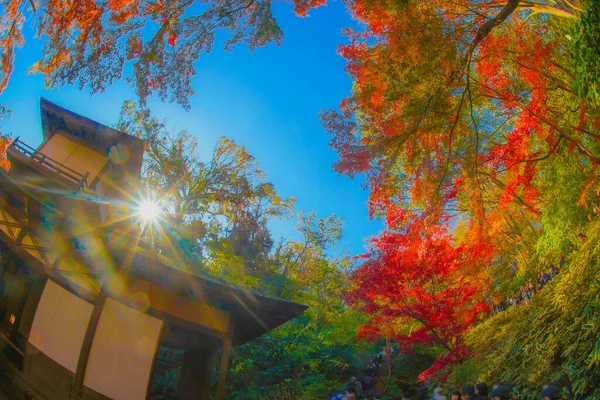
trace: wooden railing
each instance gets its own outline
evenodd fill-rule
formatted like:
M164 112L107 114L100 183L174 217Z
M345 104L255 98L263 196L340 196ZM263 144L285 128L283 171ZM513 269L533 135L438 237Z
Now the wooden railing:
M14 361L5 354L7 347L15 352L24 360L25 356L24 352L20 349L11 341L4 334L0 334L0 399L4 399L3 395L13 398L22 398L30 400L48 400L47 397L40 393L40 388L36 387L31 383L23 369L23 365L16 365ZM73 387L72 380L70 376L71 382L70 392L66 395L65 399L72 400L97 400L97 397L91 396L85 393L80 389ZM7 389L11 393L5 393Z
M12 357L7 357L6 350L9 349L16 352L21 359L24 358L24 353L11 341L2 333L0 336L0 361L0 369L1 371L0 378L3 382L3 390L9 389L11 393L0 393L0 398L2 398L1 394L17 398L24 398L34 400L47 400L38 391L38 390L30 385L22 370L22 362L17 363L21 365L16 365Z
M88 173L82 174L63 164L55 160L41 152L36 150L23 142L17 137L12 143L10 147L13 148L26 157L52 171L76 185L78 189L83 189L87 187L88 183L87 181Z

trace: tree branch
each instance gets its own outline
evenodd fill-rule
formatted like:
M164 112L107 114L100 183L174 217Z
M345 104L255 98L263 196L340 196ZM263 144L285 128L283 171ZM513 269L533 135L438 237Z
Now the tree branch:
M487 20L479 29L474 39L473 40L467 53L467 58L470 58L475 49L480 42L496 27L503 23L517 8L519 6L520 0L507 0L507 2L501 11L494 17Z

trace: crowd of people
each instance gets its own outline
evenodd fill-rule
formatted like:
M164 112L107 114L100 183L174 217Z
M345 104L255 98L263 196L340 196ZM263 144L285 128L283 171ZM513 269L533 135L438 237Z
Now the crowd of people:
M469 384L464 386L462 390L454 390L446 396L442 388L435 388L432 398L422 395L418 395L414 397L408 394L402 395L401 400L423 400L427 399L436 400L518 400L512 396L512 388L507 384L503 383L499 383L493 386L492 390L488 392L488 386L484 383L479 383L476 385ZM365 395L360 386L360 381L353 377L351 381L357 383L348 387L345 394L340 394L336 395L331 399L340 400L353 400L357 399L366 400L382 400L383 396L378 391L369 396ZM564 400L558 386L552 383L547 383L542 386L540 393L541 400ZM397 400L397 397L389 396L389 400Z
M492 306L492 313L494 314L503 311L512 306L518 305L522 303L528 303L532 301L535 294L541 291L545 285L554 279L559 273L566 261L563 255L561 253L558 268L554 265L550 265L546 271L538 274L537 280L531 278L526 285L522 286L516 294L512 297L504 300L500 303Z
M364 400L371 397L368 393L372 393L373 399L380 399L381 397L379 393L375 391L376 381L376 375L383 368L384 359L389 361L388 357L391 356L393 358L399 356L399 349L394 346L390 346L389 349L384 346L380 352L372 355L371 359L367 365L364 375L359 378L351 377L350 381L346 383L345 390L341 393L337 393L330 397L330 400Z
M516 400L512 395L512 389L507 383L499 383L493 386L492 390L488 392L488 387L486 383L479 383L476 385L468 384L463 387L462 391L458 390L453 391L449 395L450 400ZM563 400L562 394L558 386L552 383L545 383L542 387L540 393L541 400ZM432 400L449 400L443 393L443 388L435 388ZM404 395L401 400L413 400L409 395Z
M384 397L376 390L376 374L382 368L384 359L389 361L388 357L398 356L398 348L392 346L388 349L384 348L380 353L373 355L366 369L364 376L357 378L353 376L345 386L345 390L330 397L330 400L380 400ZM432 398L421 392L414 396L405 393L401 398L390 396L386 397L390 400L500 400L516 400L511 394L511 389L508 384L500 383L493 386L492 390L488 393L488 387L484 382L476 385L468 384L462 390L455 390L444 396L442 388L435 388ZM544 286L554 279L563 268L566 260L561 253L558 266L550 265L545 272L540 272L536 280L532 278L512 297L492 306L492 314L506 310L508 307L531 302L536 293L540 292ZM540 394L542 400L563 400L560 389L555 384L544 384Z

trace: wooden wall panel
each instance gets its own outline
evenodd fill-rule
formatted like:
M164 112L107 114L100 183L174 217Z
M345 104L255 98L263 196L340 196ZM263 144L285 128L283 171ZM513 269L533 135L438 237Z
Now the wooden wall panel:
M100 154L94 151L76 143L69 139L59 134L55 134L39 148L40 152L46 155L56 161L82 174L89 173L88 184L92 182L103 167L107 163L107 158Z
M160 320L126 306L111 299L106 299L92 344L83 385L114 400L137 400L145 399L153 361L156 351L163 322Z
M83 340L93 309L93 305L72 294L49 279L46 284L36 311L29 337L29 342L39 350L71 372L75 374Z
M47 142L43 143L39 151L45 155L60 163L64 164L71 154L75 151L78 146L78 144L61 135L55 134Z

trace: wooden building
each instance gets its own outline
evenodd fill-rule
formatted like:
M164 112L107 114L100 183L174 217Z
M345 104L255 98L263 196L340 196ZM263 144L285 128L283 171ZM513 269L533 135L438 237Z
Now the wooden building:
M141 140L80 116L43 99L40 103L44 142L35 150L17 138L7 151L11 166L9 172L0 169L0 346L3 370L13 383L32 398L49 399L105 399L132 400L150 398L151 385L163 379L161 399L204 399L210 396L212 374L217 362L220 370L214 398L223 399L231 348L260 336L303 312L305 306L255 293L209 276L191 273L194 267L177 260L167 259L140 242L141 228L132 221L135 193L139 185L144 145Z

